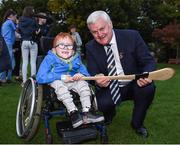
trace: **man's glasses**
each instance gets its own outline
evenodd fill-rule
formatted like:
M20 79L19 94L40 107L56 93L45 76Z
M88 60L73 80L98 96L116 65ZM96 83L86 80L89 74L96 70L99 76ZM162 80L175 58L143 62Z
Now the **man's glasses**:
M72 50L73 49L73 45L61 43L58 44L54 47L56 48L57 47L61 49L65 49Z

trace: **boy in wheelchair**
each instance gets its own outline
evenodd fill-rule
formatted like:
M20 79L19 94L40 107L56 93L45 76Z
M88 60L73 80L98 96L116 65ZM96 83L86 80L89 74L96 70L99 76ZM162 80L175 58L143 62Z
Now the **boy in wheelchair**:
M53 46L52 50L49 50L48 53L41 64L37 74L36 79L39 84L48 84L53 88L55 89L55 92L57 96L58 100L62 101L66 108L70 116L73 128L75 128L83 124L92 123L94 123L104 121L104 117L100 115L94 114L90 112L91 104L90 98L91 92L87 82L82 80L81 79L82 76L89 76L89 74L86 68L83 64L78 53L76 53L75 47L75 43L73 39L69 33L64 33L60 32L55 38L53 42ZM79 94L82 107L82 116L75 105L73 101L72 95L71 95L69 90L74 90Z

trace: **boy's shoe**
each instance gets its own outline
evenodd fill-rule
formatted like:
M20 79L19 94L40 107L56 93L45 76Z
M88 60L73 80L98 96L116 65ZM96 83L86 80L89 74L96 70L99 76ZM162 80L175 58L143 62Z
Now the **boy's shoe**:
M84 112L83 115L83 120L85 124L90 123L95 123L104 121L104 116L96 114L93 114L89 112Z
M76 128L83 124L83 121L81 116L78 111L74 111L70 113L70 116L73 128Z

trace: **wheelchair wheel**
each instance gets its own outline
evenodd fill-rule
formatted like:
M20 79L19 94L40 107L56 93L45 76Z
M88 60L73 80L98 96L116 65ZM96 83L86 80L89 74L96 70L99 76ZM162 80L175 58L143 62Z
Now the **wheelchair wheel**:
M16 120L16 131L18 136L28 141L34 137L37 131L40 119L42 102L43 95L42 90L42 86L40 85L38 86L33 78L29 78L24 85L24 86L21 93L17 109Z
M90 87L91 93L91 100L92 108L94 111L98 111L98 107L97 103L96 96L93 89L91 88L93 87Z

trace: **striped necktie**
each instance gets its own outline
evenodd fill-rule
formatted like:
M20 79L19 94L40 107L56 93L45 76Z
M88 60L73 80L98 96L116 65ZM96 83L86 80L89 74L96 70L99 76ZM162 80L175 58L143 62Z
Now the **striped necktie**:
M113 76L117 75L117 72L115 64L115 60L114 55L112 51L111 45L106 45L107 49L107 61L108 67L107 65L108 70L108 74L109 76ZM121 96L120 91L118 80L111 80L110 85L110 92L111 90L112 99L114 103L115 104L116 104L120 97Z

